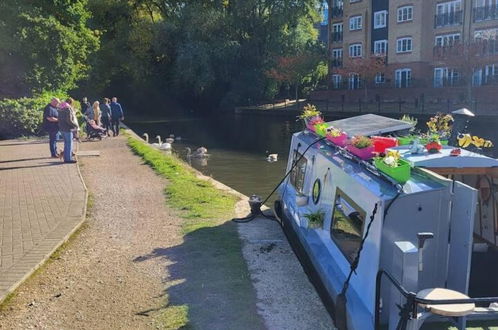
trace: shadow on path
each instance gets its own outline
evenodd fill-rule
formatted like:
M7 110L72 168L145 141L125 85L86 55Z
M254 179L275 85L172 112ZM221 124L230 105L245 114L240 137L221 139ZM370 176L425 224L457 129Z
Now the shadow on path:
M169 305L188 305L189 311L189 327L203 329L264 329L263 321L257 313L256 306L256 295L251 283L249 273L241 252L241 243L238 237L236 223L227 222L213 227L203 227L186 234L182 244L169 248L158 247L148 254L135 258L133 262L141 262L155 258L165 258L172 264L167 267L170 277L166 280L173 285L165 289L169 297ZM139 313L147 315L149 311L143 311Z
M61 161L57 161L59 162L54 162L36 165L25 166L7 167L0 167L0 171L11 170L24 169L31 168L35 168L53 166L62 165L65 163Z
M50 159L52 157L35 157L33 158L15 159L0 161L0 165L2 163L22 162L25 161L42 160L46 159Z

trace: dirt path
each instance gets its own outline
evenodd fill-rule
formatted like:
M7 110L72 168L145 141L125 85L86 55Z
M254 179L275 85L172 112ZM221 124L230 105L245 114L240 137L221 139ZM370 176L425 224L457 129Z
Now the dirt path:
M165 249L182 243L180 228L181 221L165 207L163 189L166 184L126 148L124 137L97 143L84 143L82 150L101 150L101 157L81 159L82 173L93 199L92 211L86 226L78 236L38 274L23 285L5 309L0 312L0 329L26 329L33 328L56 329L133 329L156 327L156 319L160 317L166 302L164 295L169 261L165 258L149 258L136 262L137 258L148 254L159 246Z

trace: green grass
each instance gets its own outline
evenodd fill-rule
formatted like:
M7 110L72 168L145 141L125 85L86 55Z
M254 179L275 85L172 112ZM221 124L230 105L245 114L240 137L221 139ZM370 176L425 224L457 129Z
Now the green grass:
M264 329L263 323L256 311L256 297L251 283L250 276L241 251L241 243L238 237L237 226L229 220L234 216L235 204L238 200L236 196L220 190L207 181L198 178L196 172L175 156L166 154L140 140L128 136L128 146L160 175L167 179L168 183L165 188L166 204L177 210L179 215L184 219L181 227L185 242L163 252L171 262L170 271L176 275L172 280L182 280L181 284L176 285L167 290L166 306L156 320L160 324L159 328L173 329L183 327L196 329L213 328L241 329L249 326L253 329Z
M128 144L135 153L144 159L145 163L149 165L159 174L168 179L169 183L165 190L168 200L169 205L180 211L181 216L188 219L216 219L227 215L233 213L236 197L227 193L223 192L216 188L209 182L197 178L195 172L191 170L180 160L174 156L166 154L136 139L129 137ZM189 222L185 227L186 233L204 226L197 222Z

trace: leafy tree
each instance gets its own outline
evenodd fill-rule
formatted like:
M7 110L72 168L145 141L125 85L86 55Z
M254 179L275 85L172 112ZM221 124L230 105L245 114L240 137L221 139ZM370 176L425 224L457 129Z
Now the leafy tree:
M21 0L3 0L0 4L0 95L7 96L18 96L45 90L66 90L76 87L76 82L85 77L89 68L87 62L88 55L98 48L98 36L87 27L87 21L90 17L86 0L41 0L37 1Z

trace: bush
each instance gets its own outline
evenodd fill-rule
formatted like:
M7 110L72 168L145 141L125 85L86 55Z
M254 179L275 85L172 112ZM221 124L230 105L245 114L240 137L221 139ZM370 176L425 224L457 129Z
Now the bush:
M44 107L49 103L54 94L45 93L31 98L9 99L0 100L0 139L13 138L25 136L41 135L45 133L42 128L43 112ZM56 94L61 100L68 98L64 95ZM79 103L76 103L75 107L79 110Z

